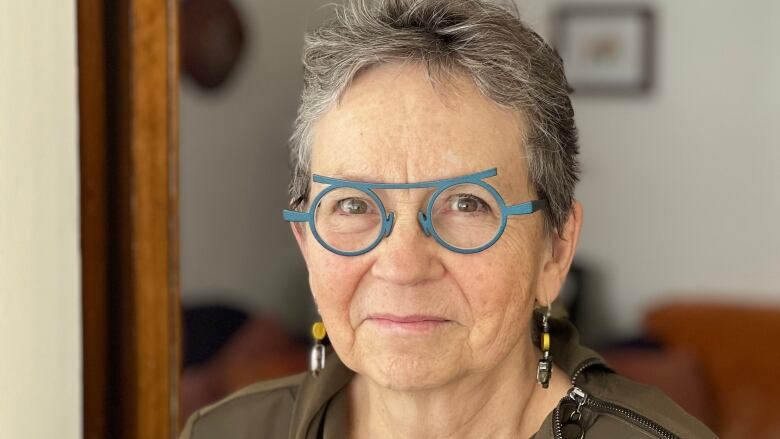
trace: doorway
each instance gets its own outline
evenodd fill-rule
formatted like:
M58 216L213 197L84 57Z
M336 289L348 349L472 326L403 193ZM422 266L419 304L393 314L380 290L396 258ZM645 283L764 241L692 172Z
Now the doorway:
M179 317L178 256L178 61L177 49L178 1L126 0L78 0L78 38L82 270L84 438L175 438L178 433Z

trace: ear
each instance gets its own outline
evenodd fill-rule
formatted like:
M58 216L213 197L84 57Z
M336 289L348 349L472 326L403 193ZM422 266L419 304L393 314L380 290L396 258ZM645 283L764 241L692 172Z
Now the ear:
M304 228L304 223L290 222L290 226L295 239L307 266L308 266L309 262L308 257L308 250L306 244L306 234Z
M563 233L559 234L557 230L553 232L547 258L543 265L536 297L539 304L545 306L555 300L559 294L570 268L575 252L583 219L583 212L581 204L575 200L572 205L572 209L563 229Z

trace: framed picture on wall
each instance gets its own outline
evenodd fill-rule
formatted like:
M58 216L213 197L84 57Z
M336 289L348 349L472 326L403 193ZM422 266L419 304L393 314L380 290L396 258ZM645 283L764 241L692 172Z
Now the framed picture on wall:
M576 94L644 94L653 88L655 48L655 16L651 7L640 5L593 5L580 4L560 6L553 15L553 44L561 55L569 82Z

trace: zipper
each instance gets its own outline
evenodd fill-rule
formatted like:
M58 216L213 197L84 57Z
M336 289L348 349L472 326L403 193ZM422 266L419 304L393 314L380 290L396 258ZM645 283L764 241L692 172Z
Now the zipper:
M553 415L553 431L555 439L563 439L563 432L562 434L563 423L561 417L561 411L560 409L561 405L567 398L574 399L573 390L577 389L576 382L579 376L584 370L593 365L602 362L597 358L591 358L582 362L575 370L571 377L571 383L573 387L570 390L568 395L561 400L554 410ZM579 426L581 431L581 437L584 437L584 433L581 426ZM578 411L581 406L578 402ZM585 396L584 392L581 393Z
M580 439L584 438L584 429L580 423L582 406L586 403L588 398L586 393L575 386L570 389L568 395L561 400L561 404L568 398L577 403L577 406L574 412L570 415L566 424L574 424L579 431L578 435ZM563 439L563 424L561 420L561 416L560 403L555 409L553 415L553 431L556 439Z
M555 409L553 413L553 432L555 439L563 439L563 425L574 424L579 428L579 438L584 438L585 433L584 428L580 423L582 406L592 410L617 416L654 434L661 439L680 439L676 435L653 421L629 409L613 403L599 399L589 395L576 386L577 379L584 370L593 365L601 363L598 358L591 358L580 364L572 375L571 382L573 386ZM569 400L577 404L576 409L569 416L565 423L562 418L561 405Z
M655 422L629 409L613 403L596 398L587 394L579 388L575 386L570 389L566 397L561 400L561 404L555 408L553 415L553 431L555 439L563 439L562 433L564 424L561 412L560 405L568 400L575 402L578 406L575 410L569 417L565 424L575 423L581 432L580 437L584 437L584 428L579 424L581 417L581 409L583 406L598 412L612 414L630 422L654 434L661 439L679 439L679 437Z
M597 358L591 358L584 361L576 368L574 373L572 374L571 383L574 386L576 386L576 381L579 376L584 370L593 365L601 363L601 360Z

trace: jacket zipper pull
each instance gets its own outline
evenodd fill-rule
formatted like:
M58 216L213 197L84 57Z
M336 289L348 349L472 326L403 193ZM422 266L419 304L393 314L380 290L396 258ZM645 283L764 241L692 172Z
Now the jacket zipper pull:
M582 415L581 409L586 403L588 398L586 393L578 387L574 386L570 390L567 396L577 404L576 409L569 415L567 420L563 423L562 428L563 437L567 439L572 438L583 439L585 436L585 430L581 423Z
M575 386L570 389L568 397L577 403L577 407L572 414L572 416L576 414L578 418L578 420L581 415L581 409L583 405L587 402L588 397L586 393L578 387Z

